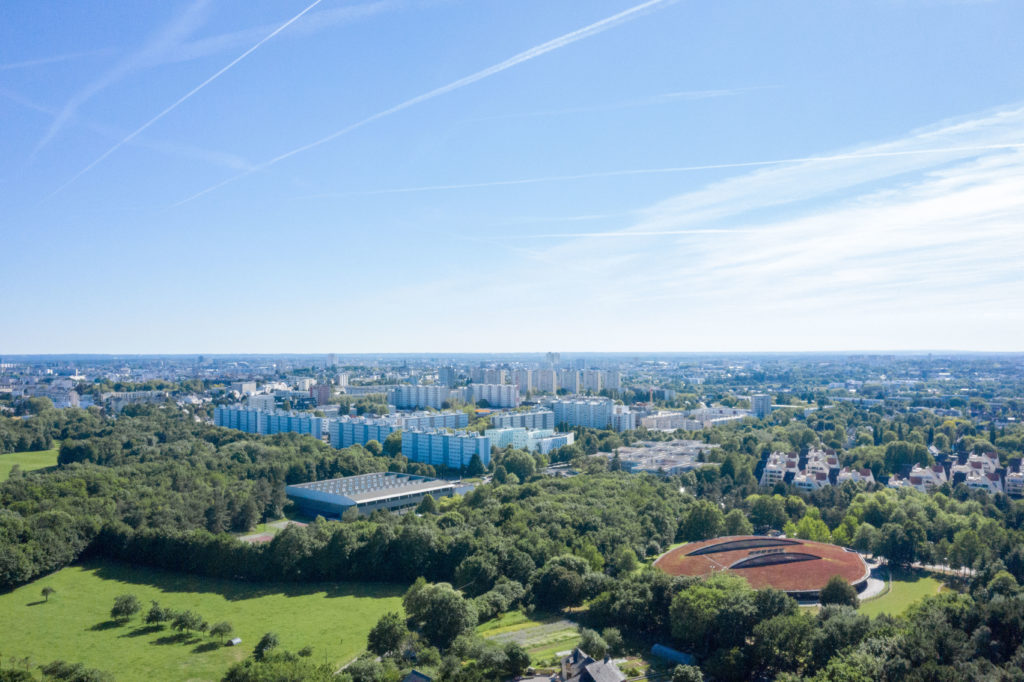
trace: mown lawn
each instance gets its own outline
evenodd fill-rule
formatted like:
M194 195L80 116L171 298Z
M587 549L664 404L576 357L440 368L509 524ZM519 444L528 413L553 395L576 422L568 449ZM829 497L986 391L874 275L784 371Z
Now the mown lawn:
M0 482L7 480L11 470L16 464L23 471L32 471L57 465L58 449L54 448L46 451L10 453L0 455Z
M859 611L873 617L884 613L895 616L901 614L914 603L926 596L938 594L942 588L942 583L938 580L925 574L909 573L893 573L890 591L861 603Z
M262 635L271 630L279 635L281 647L293 651L312 645L314 661L343 664L365 649L367 633L385 611L400 611L404 586L346 583L293 584L289 583L249 583L210 579L102 562L93 562L65 569L0 596L0 653L4 667L9 667L14 659L29 657L36 666L59 658L113 673L120 682L135 680L219 680L232 663L249 655ZM244 643L239 647L224 647L217 640L198 635L184 639L168 627L158 630L144 625L141 613L125 626L111 622L109 613L115 597L127 593L136 595L147 610L152 599L173 610L194 610L211 624L228 620ZM39 594L44 586L57 590L46 603Z

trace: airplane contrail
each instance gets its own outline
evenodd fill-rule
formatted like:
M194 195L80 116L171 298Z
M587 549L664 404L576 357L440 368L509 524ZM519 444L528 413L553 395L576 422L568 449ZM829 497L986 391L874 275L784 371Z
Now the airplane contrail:
M434 98L462 88L499 73L517 65L614 27L660 5L668 4L677 0L649 0L643 3L519 53L499 63L400 103L347 126L331 134L282 154L258 165L254 169L229 178L182 200L172 206L180 206L257 171L265 169L293 156L322 145L375 121Z
M268 41L320 4L324 0L316 0L297 14L282 24L204 81L174 102L137 129L115 144L96 159L48 195L46 199L51 198L73 183L79 178L107 158L122 146L136 137L240 62Z
M824 162L917 155L996 150L1024 148L1024 142L1015 143L908 150L871 152L789 158L783 159L656 168L607 171L565 175L542 176L538 177L442 185L431 185L310 195L304 198L328 198L466 189L535 184L551 182L637 175L666 174L710 170L757 167L813 162Z

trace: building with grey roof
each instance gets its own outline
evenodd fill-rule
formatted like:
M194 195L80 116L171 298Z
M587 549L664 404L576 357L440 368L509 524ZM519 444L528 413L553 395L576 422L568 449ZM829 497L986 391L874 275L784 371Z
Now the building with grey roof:
M311 516L338 517L351 508L356 508L360 514L368 515L377 510L400 511L416 507L428 493L436 498L450 496L455 493L455 485L451 482L427 477L393 472L380 472L285 486L286 495L305 513Z

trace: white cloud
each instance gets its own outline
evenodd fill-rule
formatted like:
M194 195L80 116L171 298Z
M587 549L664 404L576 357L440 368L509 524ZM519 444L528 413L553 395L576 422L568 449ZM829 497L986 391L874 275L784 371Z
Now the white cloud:
M516 295L524 302L554 301L563 347L584 350L754 350L896 348L1020 349L1024 322L1024 150L997 146L1019 141L1024 109L1011 109L915 132L900 140L853 150L843 162L809 162L749 173L662 201L643 211L635 222L605 233L617 238L563 237L511 242L546 249L533 266L515 265L522 276ZM978 146L975 151L884 157L856 156L880 150L921 150L927 145L951 149ZM499 294L484 288L480 296ZM529 315L526 304L517 314Z

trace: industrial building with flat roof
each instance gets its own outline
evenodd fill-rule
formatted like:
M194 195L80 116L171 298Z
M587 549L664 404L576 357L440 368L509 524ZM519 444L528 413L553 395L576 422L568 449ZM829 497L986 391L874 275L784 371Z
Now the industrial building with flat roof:
M672 441L638 441L631 446L616 448L622 469L632 473L646 472L664 475L674 475L709 465L701 461L701 454L716 446L693 440L674 440Z
M285 486L286 495L305 513L311 516L338 517L351 508L356 508L360 514L368 515L377 510L398 511L416 507L428 493L436 498L450 496L455 493L455 485L448 481L395 472L380 472Z

